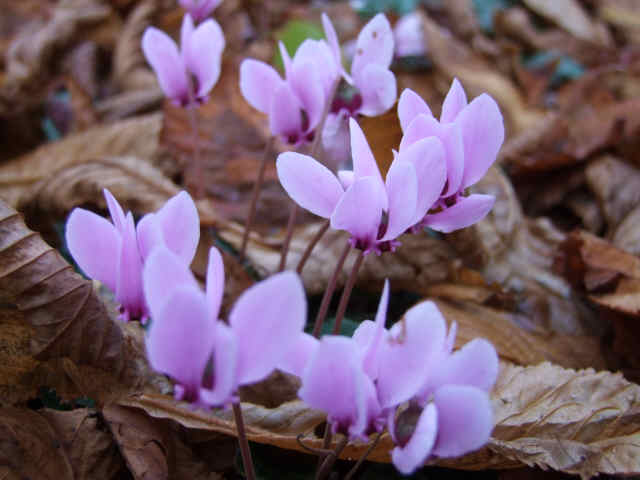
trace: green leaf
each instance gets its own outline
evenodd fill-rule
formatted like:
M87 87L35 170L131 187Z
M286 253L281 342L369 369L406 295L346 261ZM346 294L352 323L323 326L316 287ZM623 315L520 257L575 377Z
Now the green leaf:
M418 0L355 0L350 3L358 13L364 16L372 16L378 13L384 13L392 11L400 15L404 15L410 13L417 8Z
M324 38L324 33L321 27L315 23L299 20L291 20L285 24L283 28L276 33L276 39L283 42L289 55L293 56L298 47L307 39L320 39ZM282 58L279 49L276 47L276 53L273 60L273 65L282 70L283 66Z

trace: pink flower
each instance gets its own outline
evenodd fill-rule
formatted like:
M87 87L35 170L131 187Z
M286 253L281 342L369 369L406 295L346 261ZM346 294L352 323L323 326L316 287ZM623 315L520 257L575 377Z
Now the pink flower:
M79 208L74 209L66 224L66 240L68 248L75 261L88 277L98 280L115 292L115 298L121 305L123 320L127 321L131 318L140 318L145 319L148 314L142 290L142 265L150 250L157 245L165 245L180 257L185 266L191 264L199 239L199 219L195 205L188 193L182 192L169 200L158 212L146 215L139 223L136 230L131 212L125 214L116 200L106 188L104 193L113 224L89 211Z
M339 74L338 67L326 41L307 39L300 46L291 60L284 46L279 43L285 69L285 80L269 64L253 59L245 59L240 66L240 86L242 94L251 106L269 116L271 134L281 136L285 142L294 145L312 141L334 83Z
M464 89L455 78L444 102L440 122L434 118L427 104L414 92L408 89L403 92L398 103L398 114L404 134L400 146L400 152L412 146L415 142L432 137L440 139L445 148L447 171L447 182L440 199L432 212L425 216L417 227L426 226L447 233L470 225L482 219L491 209L495 199L490 195L473 194L467 195L465 190L482 178L495 159L504 139L504 130L503 119L497 104L488 94L482 94L468 104Z
M146 341L149 361L153 368L168 375L176 382L175 398L203 405L225 405L235 400L235 392L239 386L256 382L268 376L279 363L283 362L288 349L299 339L306 319L306 299L300 279L292 272L279 273L251 287L240 296L231 310L228 325L218 319L224 288L224 268L220 252L213 246L209 253L206 292L202 292L191 272L179 257L166 248L161 246L154 249L144 266L143 277L145 296L151 313L152 321Z
M153 27L148 27L144 33L142 40L142 48L146 59L156 73L160 85L166 96L179 106L192 106L203 103L207 100L210 92L216 83L220 74L222 53L225 46L224 35L218 23L212 19L205 21L196 28L190 15L186 14L183 19L181 30L181 50L167 34Z
M280 182L291 198L302 207L319 216L330 219L332 228L348 231L351 235L350 241L353 246L362 250L366 253L393 250L398 243L394 240L423 217L440 195L445 179L444 152L440 142L436 137L417 142L396 156L384 181L363 132L354 120L350 118L351 146L353 161L353 171L339 171L337 177L328 169L311 157L293 152L287 152L280 155L276 164Z
M191 16L196 22L200 22L210 15L217 7L221 2L223 0L179 0L180 5L189 12Z
M415 12L403 16L397 22L394 28L395 48L395 52L398 57L413 56L420 56L426 53L422 22L419 14Z
M328 16L323 13L322 18L324 30L336 63L339 67L345 80L356 88L357 92L350 103L345 103L343 99L337 98L332 106L332 112L337 113L344 108L352 115L378 116L392 107L396 100L397 95L396 78L389 68L393 59L394 41L392 29L386 17L382 14L378 14L370 20L360 32L357 38L355 54L351 67L351 75L347 74L342 67L340 48L335 30Z

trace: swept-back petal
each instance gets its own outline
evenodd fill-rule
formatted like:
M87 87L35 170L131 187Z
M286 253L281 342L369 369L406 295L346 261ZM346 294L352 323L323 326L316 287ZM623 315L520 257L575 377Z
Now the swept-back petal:
M279 155L276 164L279 180L286 192L297 204L315 214L324 218L330 217L344 192L338 180L331 171L311 157L293 152L286 152Z
M307 115L309 123L307 131L313 130L317 125L321 117L324 110L325 98L324 88L318 78L318 73L314 65L311 61L301 62L294 61L290 77L288 80L303 109Z
M409 125L418 115L422 114L433 117L433 115L428 105L417 93L410 89L406 88L403 91L398 102L398 115L401 127L403 132L406 132Z
M409 162L414 166L417 179L417 198L414 218L412 224L419 222L438 199L443 189L446 178L446 161L444 149L441 141L436 137L427 137L410 145L399 153L397 160L399 162Z
M488 94L482 94L474 99L456 118L456 123L460 125L464 150L465 165L464 170L464 176L462 180L462 189L475 184L486 172L493 163L504 140L504 127L503 118L497 103Z
M155 247L159 245L164 245L164 241L162 231L160 227L155 213L148 213L141 218L136 226L136 230L138 246L143 262L145 261Z
M453 78L451 87L444 100L440 120L443 123L453 122L457 116L467 105L467 98L464 89L457 78Z
M285 74L285 78L289 79L291 72L292 64L292 60L290 56L286 47L282 41L279 41L278 44L280 53L282 58Z
M200 21L204 19L212 13L215 8L220 4L221 0L178 0L183 8L189 11L196 21Z
M125 310L125 319L130 315L136 316L145 314L145 302L142 284L142 262L138 247L135 227L132 214L130 212L126 215L124 228L122 234L122 245L121 245L115 296Z
M469 196L460 198L454 205L434 214L430 214L425 217L425 225L435 230L445 233L449 233L455 230L467 227L483 219L491 209L496 198L491 195L473 194Z
M422 412L415 427L415 429L409 441L403 447L397 446L392 450L392 461L395 467L404 475L409 475L421 466L429 456L435 443L437 432L437 427L438 417L436 408L433 404L429 404Z
M151 66L155 72L161 88L167 97L177 102L184 102L188 100L188 81L185 64L176 44L169 36L160 30L153 27L148 27L145 31L142 38L142 50L147 61Z
M373 64L377 64L384 68L388 68L393 58L394 46L394 41L392 29L385 15L380 13L373 17L363 28L358 35L356 43L356 52L352 64L351 73L354 78L368 65Z
M200 224L198 212L192 197L186 191L182 191L167 201L167 202L161 209L156 212L156 218L163 235L163 239L168 248L181 258L187 266L191 263L196 251L200 234Z
M211 388L203 387L200 391L200 396L203 403L212 406L222 406L231 402L232 396L237 387L236 371L237 367L238 343L236 336L232 330L225 324L216 320L214 332L213 353L213 384Z
M112 221L117 230L122 233L125 227L125 215L123 210L119 203L111 193L108 189L104 188L103 192Z
M390 331L391 340L385 343L385 347L381 352L377 385L381 408L389 408L408 400L416 394L424 383L435 364L441 357L446 334L446 323L440 312L433 302L422 302L406 312L404 319L393 326Z
M117 282L117 268L121 246L121 236L112 224L104 218L84 209L77 208L72 211L66 224L65 238L68 249L75 261L87 276L100 281L113 291L115 291Z
M397 98L397 88L395 76L391 70L376 64L370 64L363 68L354 79L356 85L359 90L362 97L362 104L357 113L367 116L375 116L380 115L390 109L394 104Z
M376 315L373 331L369 334L370 338L367 344L363 360L363 367L365 372L374 382L378 376L378 364L380 357L379 352L382 344L387 338L387 332L384 327L386 319L389 297L389 282L386 278ZM357 329L354 333L354 340L358 341ZM360 336L364 337L366 332L362 331Z
M156 370L167 374L183 385L186 391L192 393L197 393L201 385L206 364L212 352L214 343L216 324L209 319L204 295L194 286L183 285L176 288L166 300L164 308L153 319L146 341L147 351L150 364Z
M476 338L463 346L461 349L453 353L446 361L441 371L441 384L469 385L487 391L492 388L497 378L499 367L498 356L495 349L491 343L484 339L480 338Z
M273 99L277 90L284 82L275 69L263 62L252 59L245 59L240 66L240 89L243 96L251 106L263 113L267 114L270 112Z
M341 50L340 49L338 37L334 27L328 15L324 11L322 14L322 22L325 35L340 74L348 83L352 84L353 82L351 78L346 72L343 67L342 62Z
M339 66L335 59L330 47L324 40L306 39L298 48L293 59L293 71L299 65L309 62L313 64L313 71L314 75L313 79L314 83L320 83L322 87L325 97L329 95L329 92L334 83L338 78L340 74Z
M339 179L342 186L346 189L350 187L353 183L355 179L354 171L350 170L341 170L337 172L338 178Z
M313 336L303 332L299 336L287 350L284 356L277 365L277 368L287 373L302 377L304 370L309 362L317 347L320 342Z
M282 83L277 89L272 99L269 114L270 130L273 135L281 135L289 143L296 143L300 141L303 133L302 124L301 104L288 84Z
M223 51L225 46L225 38L220 26L214 19L208 19L197 27L188 39L188 43L182 46L184 54L185 63L188 70L196 76L198 82L196 95L198 99L207 97L209 93L218 80L220 73L221 60Z
M438 413L438 433L433 453L440 457L456 457L477 449L487 442L493 428L493 418L491 405L488 393L475 387L452 385L445 385L437 390L434 395L434 400Z
M166 303L175 289L181 286L189 286L197 289L198 285L194 277L185 263L177 256L172 252L163 246L157 246L149 256L144 264L143 273L143 287L145 298L153 320L162 312Z
M400 144L400 152L416 142L425 138L435 136L441 141L444 148L447 165L447 190L441 195L445 197L458 193L463 177L465 166L465 159L461 131L457 123L445 124L441 124L432 116L420 114L413 120L405 131Z
M393 240L400 236L410 227L415 223L417 199L418 197L418 182L415 169L412 163L394 161L387 174L386 181L386 188L388 200L388 222L386 231L381 241Z
M223 298L225 281L224 274L224 263L220 252L216 247L212 246L209 251L209 256L206 283L206 293L207 303L210 313L211 319L218 319L219 313Z
M194 21L190 13L188 13L183 16L183 20L181 25L180 36L180 40L181 52L184 61L185 52L188 48L189 40L195 29Z
M387 199L382 193L384 190L384 183L378 166L364 134L361 128L353 118L349 118L351 152L353 163L354 178L357 179L365 177L372 177L377 188L381 190L380 198L383 198L383 208L387 209Z
M382 214L381 200L375 179L371 177L358 178L347 190L338 202L330 219L332 228L349 232L352 236L363 248L367 249L374 244L378 232Z
M238 340L238 376L237 380L239 385L253 383L266 377L280 363L289 347L299 336L306 320L306 296L299 277L294 272L284 272L272 276L245 291L236 302L229 316L229 323Z

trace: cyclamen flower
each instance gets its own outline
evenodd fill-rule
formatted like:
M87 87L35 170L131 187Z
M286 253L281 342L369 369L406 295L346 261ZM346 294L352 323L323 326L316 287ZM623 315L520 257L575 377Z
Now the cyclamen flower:
M276 165L280 182L291 198L300 206L321 217L330 219L332 228L348 231L351 235L350 242L353 247L363 250L365 254L373 251L379 254L383 251L392 250L397 246L396 238L417 222L421 220L439 196L445 181L444 151L441 142L436 138L430 138L419 141L399 153L393 161L384 181L363 132L352 118L350 124L353 171L339 171L337 177L328 169L311 157L293 152L285 152L278 157Z
M324 30L334 58L341 71L342 75L348 83L354 86L357 91L350 103L338 98L334 101L331 111L336 114L345 109L352 116L359 114L367 116L376 116L385 112L393 106L397 97L397 89L395 76L389 68L393 59L394 49L394 41L392 29L386 17L382 14L377 14L361 30L356 41L355 55L352 62L350 75L342 68L340 48L335 30L328 16L323 13L322 18Z
M121 304L122 318L125 322L132 318L140 318L144 321L148 314L142 290L142 265L152 248L158 245L164 245L175 253L185 265L189 265L194 257L199 239L199 220L196 207L188 193L182 192L169 200L158 212L145 215L140 221L136 230L131 212L125 215L120 205L108 190L104 188L104 194L113 224L95 213L79 208L74 209L67 222L65 235L67 246L73 258L86 275L103 283L115 293L115 299Z
M185 9L186 9L196 22L202 21L207 17L215 10L222 0L179 0L180 5Z
M324 40L307 39L300 45L292 60L281 42L280 49L285 69L285 76L283 80L275 69L266 63L253 59L245 59L240 66L240 89L247 102L257 110L268 115L271 133L282 137L283 141L293 145L312 141L334 84L339 75L339 71L329 47Z
M420 56L426 53L424 37L421 16L416 12L402 16L397 22L394 27L395 49L395 53L398 57L415 56Z
M221 255L214 246L210 250L207 274L206 293L202 292L191 272L181 259L166 248L159 246L153 251L145 264L143 275L145 296L151 313L152 323L146 340L149 362L153 368L170 376L176 383L175 398L199 404L214 406L225 405L236 400L235 393L239 386L259 381L269 375L284 358L288 349L300 337L306 318L306 299L302 285L297 275L291 272L276 274L246 290L237 300L230 313L228 325L218 319L224 288L224 268Z
M431 137L438 137L444 146L447 166L447 182L439 201L434 207L434 211L425 216L416 227L426 226L447 233L470 225L482 219L492 208L495 198L490 195L475 194L467 195L466 190L482 178L494 161L504 140L504 130L503 119L497 104L489 95L483 94L475 98L471 103L467 103L466 92L455 78L443 104L440 121L436 120L424 100L411 90L407 89L402 93L398 105L398 114L404 134L400 146L400 153L409 148L416 142Z
M166 96L175 104L179 106L193 106L206 102L210 92L219 78L221 67L221 59L225 44L224 35L218 23L212 19L206 20L196 28L190 14L186 14L183 19L181 30L180 52L177 45L168 35L156 28L150 26L145 30L142 40L142 49L146 59L155 72L161 87Z

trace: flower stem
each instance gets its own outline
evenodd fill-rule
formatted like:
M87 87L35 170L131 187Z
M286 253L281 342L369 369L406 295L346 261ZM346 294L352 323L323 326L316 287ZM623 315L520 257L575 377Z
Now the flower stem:
M201 158L200 151L199 131L197 117L197 105L194 103L187 107L187 111L193 137L193 147L192 168L188 169L192 172L192 177L195 189L194 196L198 199L203 197L204 193L203 168L204 166Z
M313 250L322 237L328 229L330 225L330 221L326 220L311 241L307 247L304 253L299 262L296 270L298 274L301 274L305 265Z
M378 434L375 439L356 463L347 474L345 477L345 480L351 480L359 468L369 455L374 449L377 445L382 435L384 430L381 430Z
M319 310L315 320L314 327L312 333L314 337L319 338L322 325L326 317L331 300L335 289L338 276L342 270L343 265L350 250L351 250L351 246L348 242L338 261L331 277L329 280L323 296Z
M351 294L359 270L364 260L364 254L363 250L359 250L358 256L354 264L350 275L343 291L336 315L333 334L338 334L340 331L341 325Z
M272 135L266 142L257 178L254 184L249 211L245 225L241 247L239 256L241 262L244 258L245 254L250 232L255 216L259 194L263 183L266 169L266 165L273 145L274 138Z
M235 422L238 435L238 439L244 468L246 474L247 480L255 480L256 476L251 456L251 454L244 426L242 411L239 403L235 401L232 405Z
M333 465L339 456L346 446L348 442L348 436L343 436L338 443L335 450L326 456L324 460L318 469L316 473L316 480L321 480L325 478L329 473Z
M294 201L291 201L290 213L288 221L286 234L282 248L281 253L280 263L278 268L278 272L282 272L286 265L286 261L293 233L296 217L298 206Z

